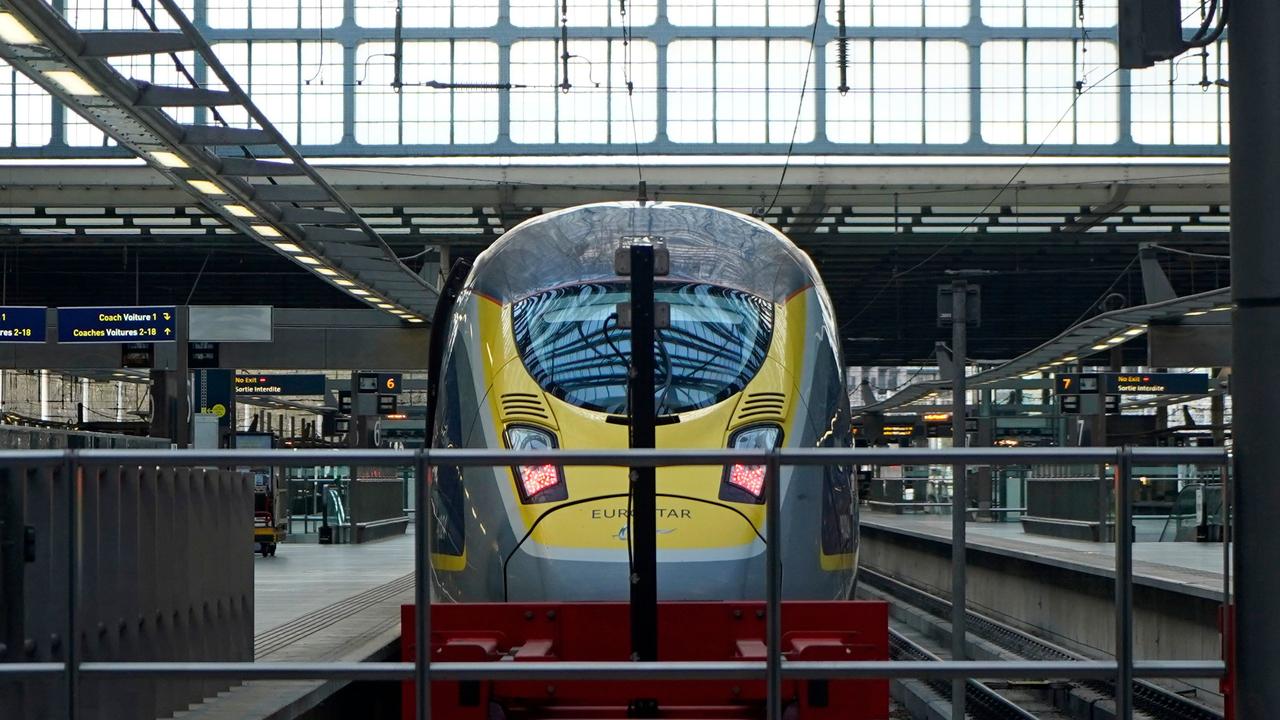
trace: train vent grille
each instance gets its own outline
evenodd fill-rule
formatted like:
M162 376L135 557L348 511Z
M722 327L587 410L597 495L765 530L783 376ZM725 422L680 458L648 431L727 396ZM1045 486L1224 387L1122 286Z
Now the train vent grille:
M550 420L550 414L541 397L532 393L508 393L502 395L500 399L503 416L506 420L523 419L546 421Z
M786 398L784 393L766 392L748 394L739 405L736 416L736 421L765 420L783 420L785 414Z

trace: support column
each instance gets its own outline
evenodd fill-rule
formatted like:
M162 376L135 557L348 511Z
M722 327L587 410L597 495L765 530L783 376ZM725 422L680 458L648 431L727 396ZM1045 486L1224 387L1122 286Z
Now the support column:
M967 469L965 463L954 463L953 469L952 512L952 633L951 648L953 660L966 660L966 549ZM968 282L962 280L952 283L952 341L953 447L960 448L966 445L967 384L966 379ZM965 679L957 679L952 682L952 720L965 720Z
M39 372L39 392L40 414L40 419L46 421L50 419L49 414L49 400L48 396L49 392L48 382L49 378L47 369L41 369Z
M1280 223L1280 137L1280 63L1275 41L1280 35L1280 4L1272 0L1232 0L1230 69L1231 151L1230 165L1232 294L1235 305L1233 319L1234 476L1233 480L1235 609L1234 626L1246 630L1236 633L1235 665L1237 699L1236 718L1268 717L1280 706L1280 615L1274 612L1275 598L1280 597L1280 573L1275 572L1274 525L1280 510L1280 483L1275 482L1275 469L1280 466L1280 444L1274 439L1274 411L1280 404L1280 391L1274 355L1280 344L1280 244L1274 241Z
M189 309L186 305L175 308L176 364L172 379L174 384L173 393L176 404L174 423L175 431L174 440L178 449L185 449L191 446L193 432L192 428L194 420L191 411L188 341L189 331Z

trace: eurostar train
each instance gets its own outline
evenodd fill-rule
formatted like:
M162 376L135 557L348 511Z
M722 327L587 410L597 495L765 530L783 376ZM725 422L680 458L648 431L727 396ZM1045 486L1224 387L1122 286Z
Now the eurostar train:
M575 207L530 219L510 231L479 256L468 274L456 277L452 303L438 314L435 407L430 429L433 448L608 449L628 448L627 381L629 330L618 325L618 304L629 300L628 278L614 273L614 253L626 238L647 237L663 240L669 250L670 273L657 279L656 300L670 305L670 325L658 330L655 345L658 448L846 447L850 440L848 397L831 303L811 260L786 237L763 222L735 212L695 204L619 202ZM434 467L433 592L445 602L625 600L629 594L627 469L545 465L489 468ZM658 593L661 600L758 599L764 597L764 466L736 466L664 468L657 470ZM793 467L781 472L783 592L786 599L844 599L850 596L856 570L857 505L849 467Z

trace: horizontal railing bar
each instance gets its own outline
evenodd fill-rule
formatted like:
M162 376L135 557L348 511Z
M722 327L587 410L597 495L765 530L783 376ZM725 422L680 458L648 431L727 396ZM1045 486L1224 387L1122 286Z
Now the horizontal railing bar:
M829 465L839 463L863 465L927 465L960 462L970 465L1014 465L1056 463L1109 463L1117 460L1117 448L955 448L945 449L911 448L784 448L777 451L783 466ZM518 451L497 449L434 449L427 451L432 463L462 466L488 466L553 463L563 465L611 467L634 466L722 465L729 463L765 463L770 451L721 449L591 450ZM290 450L120 450L74 450L79 461L85 464L198 465L229 466L257 463L293 466L325 465L412 466L419 451L403 450L306 449ZM1224 464L1227 456L1222 448L1134 448L1134 461ZM0 451L0 463L56 463L65 457L63 452L33 451Z
M26 678L39 678L54 675L60 675L65 673L66 667L64 663L54 662L36 662L32 663L0 663L0 677L7 681Z
M65 462L68 450L0 450L0 465L8 465L12 464L32 466L46 466L59 465Z
M604 680L674 680L763 679L766 663L759 661L709 661L701 662L551 662L541 663L441 662L429 665L429 675L436 680L534 680L557 679ZM982 678L987 679L1111 679L1118 672L1115 661L825 661L783 662L782 676L795 679L917 678L922 679ZM404 680L413 678L413 662L85 662L78 667L84 675L123 677L188 677L269 680L324 679L377 680ZM1223 661L1189 661L1139 661L1134 664L1135 678L1220 678L1226 673ZM0 664L0 678L26 672L42 674L60 671L64 666L58 662L56 663Z

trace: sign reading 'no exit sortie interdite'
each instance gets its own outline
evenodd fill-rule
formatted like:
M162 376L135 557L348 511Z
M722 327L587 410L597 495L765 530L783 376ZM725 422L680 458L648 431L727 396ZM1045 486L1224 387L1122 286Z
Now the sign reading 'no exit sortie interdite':
M65 307L57 309L58 343L112 343L171 342L176 340L176 310L174 306L132 306L128 307Z

